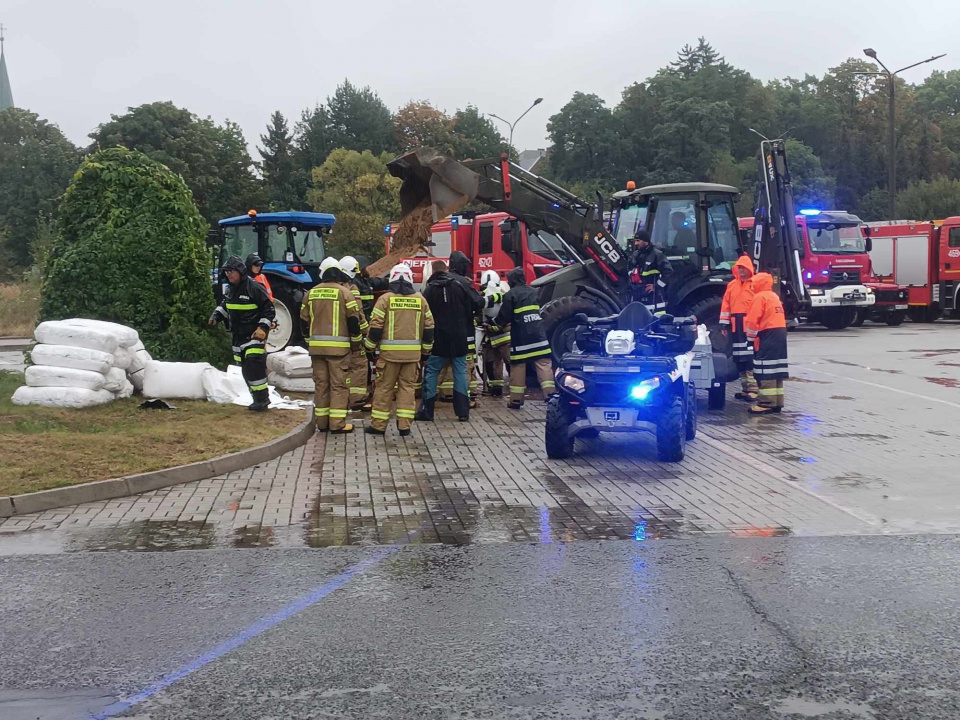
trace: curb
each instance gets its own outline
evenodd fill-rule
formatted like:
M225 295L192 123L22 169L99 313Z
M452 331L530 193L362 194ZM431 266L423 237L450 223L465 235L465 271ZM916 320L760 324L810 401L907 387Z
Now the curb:
M314 434L312 410L306 421L290 432L263 445L191 464L118 478L12 496L0 497L0 519L89 502L113 499L142 493L174 485L206 479L266 462L305 444Z

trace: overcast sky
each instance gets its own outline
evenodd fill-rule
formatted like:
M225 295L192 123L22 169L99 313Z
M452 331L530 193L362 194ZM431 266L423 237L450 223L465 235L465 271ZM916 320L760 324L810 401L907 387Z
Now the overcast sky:
M578 90L597 93L613 106L625 85L643 80L675 58L678 48L702 35L734 65L762 79L820 73L871 45L892 70L941 52L951 53L936 63L909 71L905 78L917 83L932 69L960 68L960 11L957 0L872 1L852 0L807 0L803 2L594 0L511 1L301 0L93 0L7 0L0 5L0 20L7 28L6 55L15 102L58 124L73 142L87 144L87 134L111 115L143 103L167 99L202 116L238 121L253 147L274 109L296 119L303 108L324 100L345 77L360 85L370 85L392 110L412 99L424 99L449 112L473 103L482 111L514 119L539 95L545 100L518 125L513 141L520 150L547 146L546 123Z

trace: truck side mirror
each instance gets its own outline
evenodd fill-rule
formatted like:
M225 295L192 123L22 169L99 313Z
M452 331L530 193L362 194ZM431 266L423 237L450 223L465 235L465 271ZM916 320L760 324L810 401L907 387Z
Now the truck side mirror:
M868 234L866 238L865 239L865 248L868 253L872 251L873 246L872 242L872 238Z

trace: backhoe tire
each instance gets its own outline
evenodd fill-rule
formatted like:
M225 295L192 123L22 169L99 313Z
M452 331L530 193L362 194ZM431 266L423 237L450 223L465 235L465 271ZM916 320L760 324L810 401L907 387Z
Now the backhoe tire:
M820 324L829 330L842 330L852 325L856 318L857 313L857 309L853 307L845 307L826 310L821 311Z
M568 432L572 419L568 408L558 395L554 395L547 403L547 407L545 427L545 444L547 456L552 459L567 459L573 454L575 439L568 436Z
M721 383L718 388L711 386L708 390L708 409L713 410L723 410L726 403L726 383Z
M585 297L579 296L565 296L550 301L541 310L541 318L546 336L550 344L554 363L559 364L562 355L571 350L575 339L575 332L577 325L575 317L578 313L584 313L590 317L600 317L606 314L597 303Z
M711 340L714 351L729 354L729 342L725 342L721 335L719 321L722 302L722 296L711 296L700 300L684 310L684 314L695 315L699 324L705 324L710 332Z
M685 423L683 398L674 395L669 404L663 411L657 422L656 429L657 450L659 459L666 462L678 462L684 459L685 451Z

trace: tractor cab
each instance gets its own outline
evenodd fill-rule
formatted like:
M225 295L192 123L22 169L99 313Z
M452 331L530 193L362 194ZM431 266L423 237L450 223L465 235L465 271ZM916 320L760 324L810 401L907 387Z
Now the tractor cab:
M304 295L319 279L319 265L325 257L325 235L330 233L335 222L335 216L327 213L295 212L258 213L252 209L245 215L220 220L218 268L233 254L245 260L252 253L258 254L264 262L263 271L270 282L274 296L277 326L268 336L268 351L273 352L302 341L299 319L299 309ZM222 279L217 278L216 297L221 297L223 289Z

